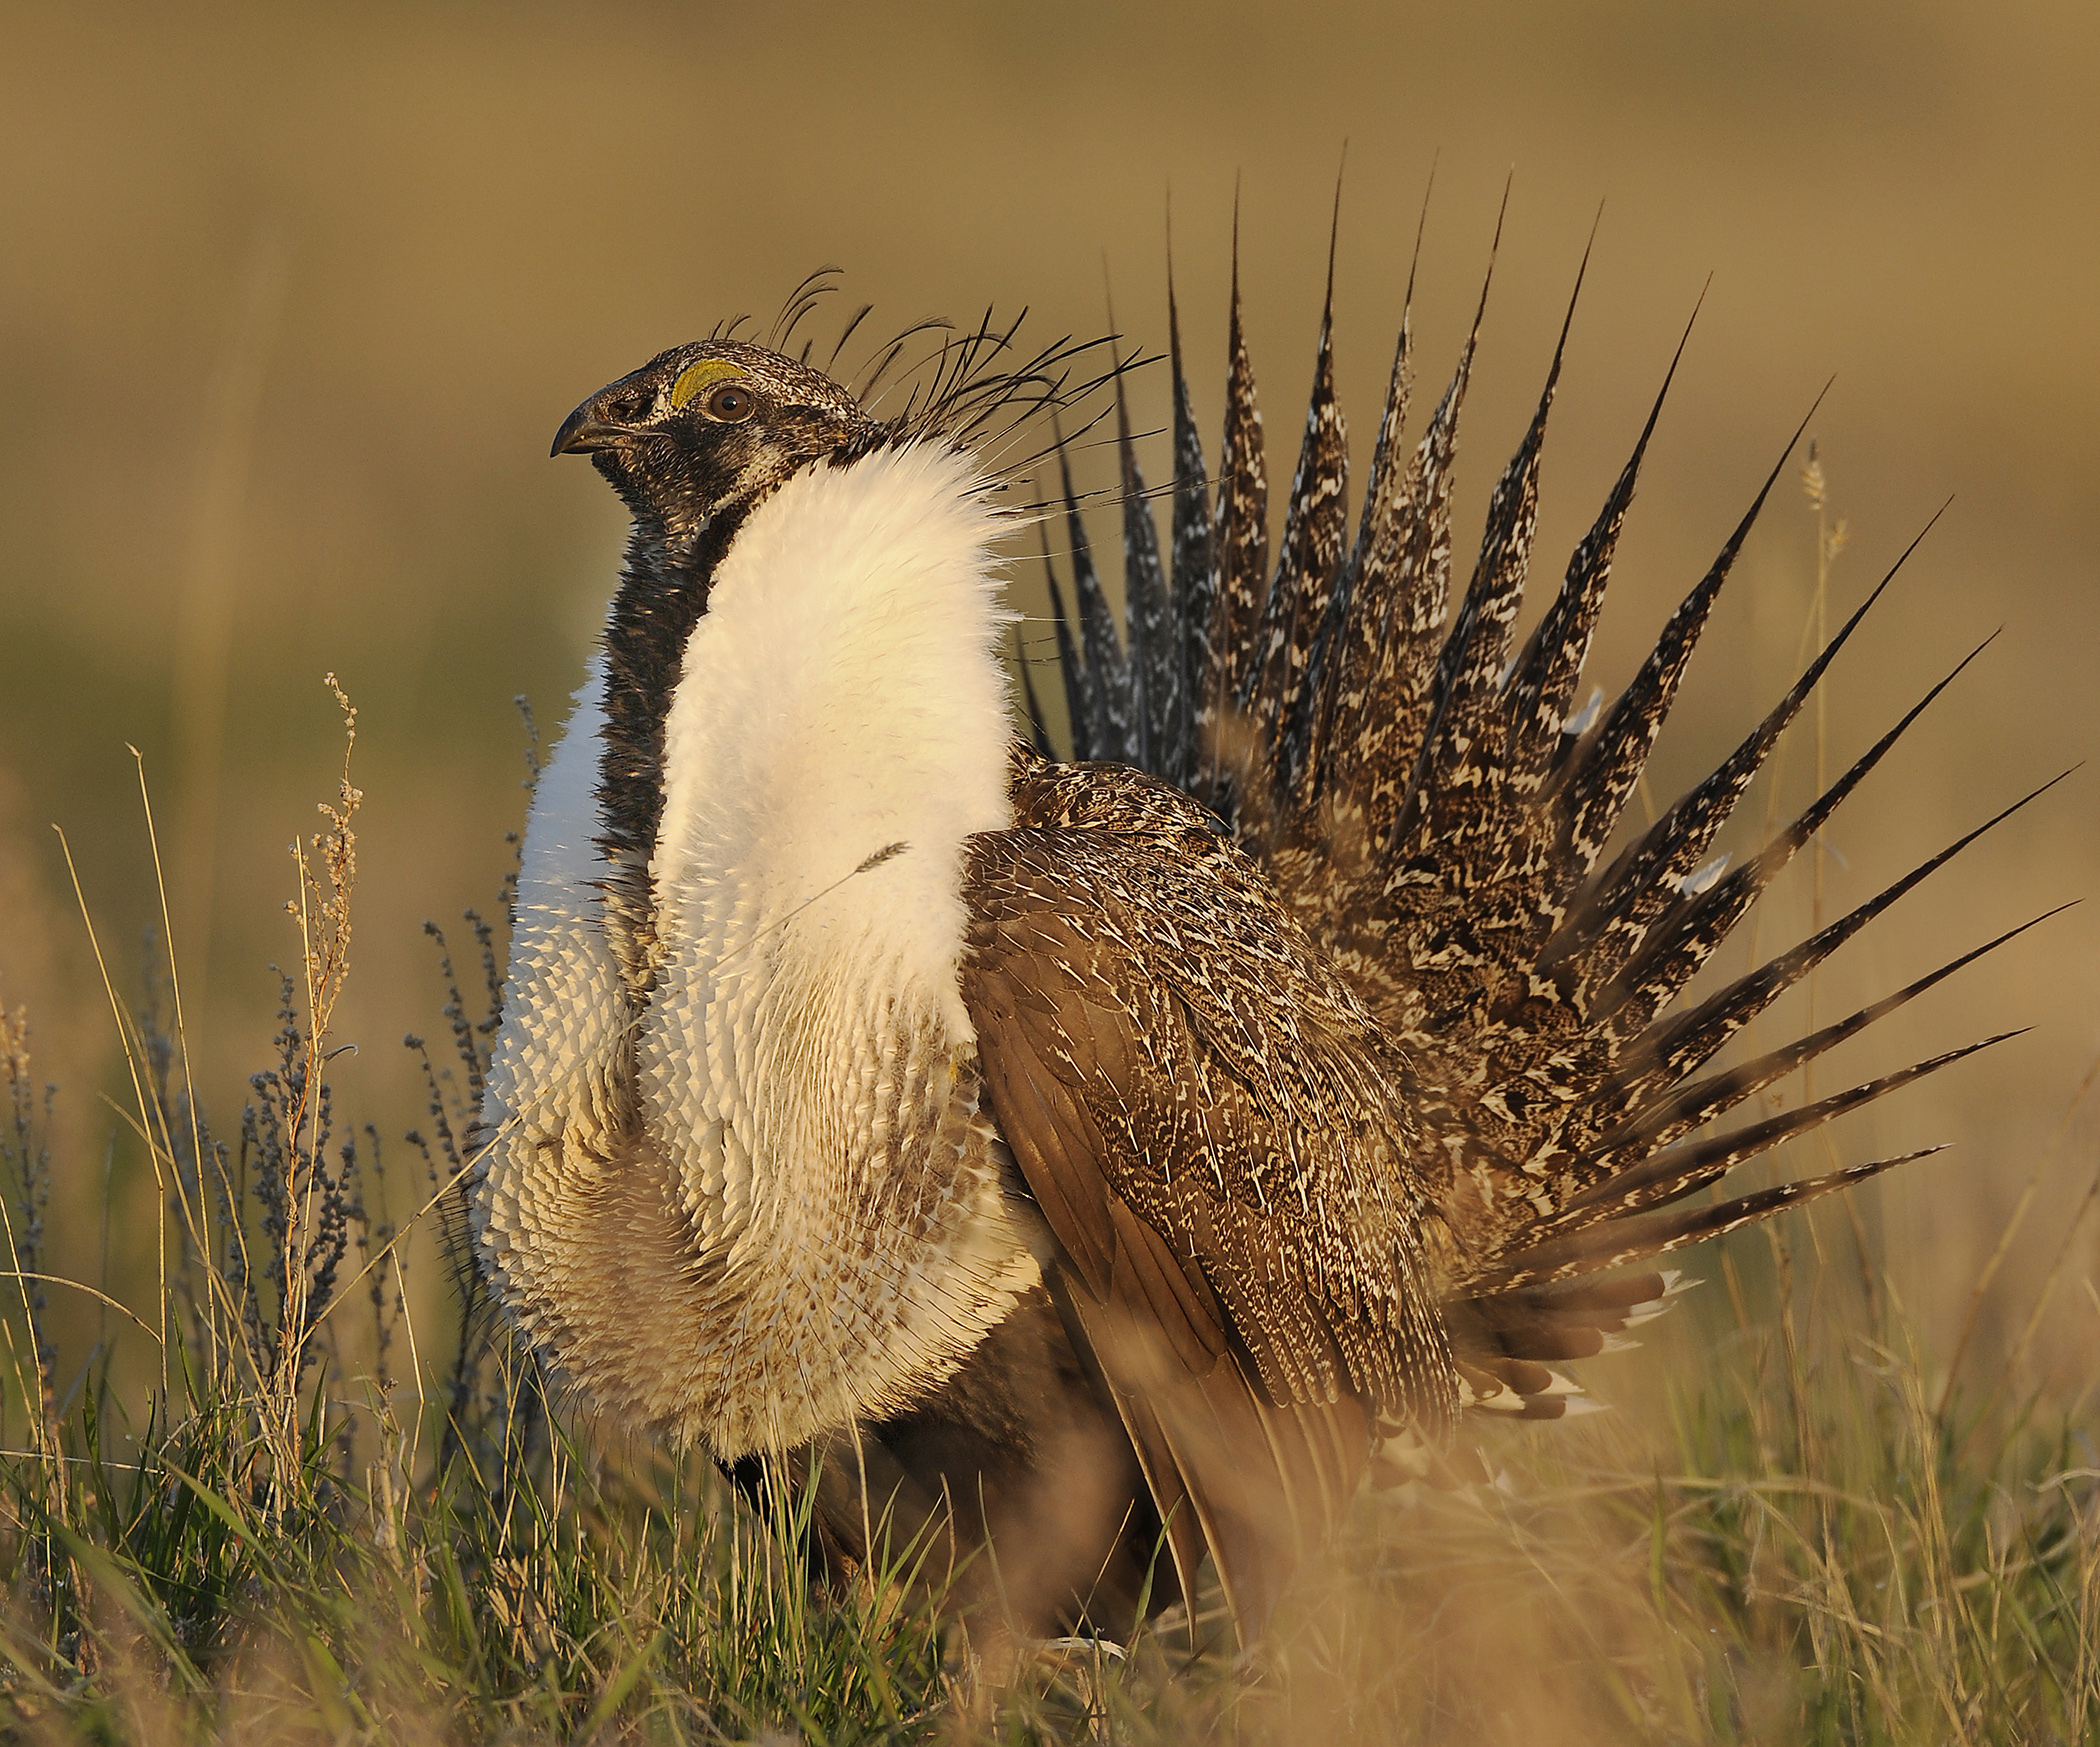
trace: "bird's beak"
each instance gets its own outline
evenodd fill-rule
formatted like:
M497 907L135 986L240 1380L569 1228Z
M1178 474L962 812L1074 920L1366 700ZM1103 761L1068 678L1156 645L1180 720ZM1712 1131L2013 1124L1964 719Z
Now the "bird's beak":
M550 458L567 453L593 452L620 444L642 434L631 427L609 423L597 416L601 397L595 396L574 410L563 422L556 434L550 452Z

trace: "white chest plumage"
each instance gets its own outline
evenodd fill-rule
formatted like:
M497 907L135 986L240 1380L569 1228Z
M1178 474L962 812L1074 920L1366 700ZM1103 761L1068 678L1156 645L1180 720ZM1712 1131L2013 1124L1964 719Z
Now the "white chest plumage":
M530 825L506 1012L484 1116L495 1132L475 1186L475 1227L506 1305L564 1376L604 1406L730 1455L791 1445L862 1414L884 1414L944 1378L1037 1276L999 1184L999 1142L977 1105L973 1031L958 994L963 839L1006 825L1007 694L995 648L1003 623L990 551L997 527L967 456L926 444L804 470L750 515L715 572L708 608L690 637L666 724L662 819L650 872L656 915L655 991L639 1012L627 1004L598 918L595 783L601 683L594 675L542 785Z

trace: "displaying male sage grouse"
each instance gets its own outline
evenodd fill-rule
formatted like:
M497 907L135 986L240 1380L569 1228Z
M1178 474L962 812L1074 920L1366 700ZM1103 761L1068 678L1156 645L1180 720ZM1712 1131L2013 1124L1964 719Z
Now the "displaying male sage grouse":
M1244 1634L1259 1629L1296 1560L1333 1527L1368 1474L1445 1463L1464 1411L1557 1417L1575 1388L1547 1365L1595 1353L1668 1295L1668 1275L1607 1274L1870 1176L1890 1159L1718 1202L1699 1193L1760 1151L1970 1053L1964 1049L1724 1134L1706 1125L1989 948L1778 1051L1699 1077L1735 1032L1956 849L1687 1011L1670 1004L1774 877L1890 748L1915 709L1753 860L1716 876L1713 838L1860 615L1714 773L1603 861L1708 614L1772 479L1609 707L1582 706L1581 669L1654 415L1533 634L1514 645L1558 353L1535 418L1491 498L1479 560L1450 612L1452 458L1475 339L1411 451L1406 320L1353 534L1327 325L1273 569L1262 437L1234 287L1225 429L1214 488L1192 420L1175 325L1172 532L1163 555L1126 426L1120 443L1128 628L1120 638L1072 515L1078 642L1058 611L1076 762L1016 740L1000 554L1018 520L990 442L1059 362L997 374L988 328L954 347L931 392L887 422L803 358L726 337L673 348L588 399L559 427L554 453L588 452L635 518L603 642L533 806L472 1212L482 1268L548 1372L615 1421L709 1451L755 1493L816 1477L814 1561L835 1575L922 1532L1025 1632L1086 1616L1109 1630L1195 1586L1207 1554Z

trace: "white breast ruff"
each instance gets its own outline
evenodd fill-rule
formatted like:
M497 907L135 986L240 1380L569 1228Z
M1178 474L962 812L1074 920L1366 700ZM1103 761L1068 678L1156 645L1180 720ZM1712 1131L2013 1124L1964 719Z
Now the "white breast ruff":
M533 812L509 1000L486 1116L513 1124L483 1167L475 1223L506 1302L567 1376L606 1406L732 1456L889 1411L947 1375L1036 1276L998 1182L996 1136L976 1108L973 1035L957 986L962 840L1006 824L1007 702L995 645L1003 624L989 550L996 526L967 457L925 445L804 471L751 515L718 568L667 717L664 810L651 875L657 908L657 989L629 1031L589 882L604 871L590 840L597 694L588 686Z
M622 1014L618 969L599 922L596 882L607 870L594 842L598 732L604 722L602 656L576 697L566 732L541 775L528 826L508 968L503 1024L496 1043L482 1112L485 1136L494 1135L477 1161L470 1217L474 1233L500 1294L531 1338L560 1345L561 1310L573 1302L578 1257L564 1241L576 1205L589 1199L617 1142L614 1082Z

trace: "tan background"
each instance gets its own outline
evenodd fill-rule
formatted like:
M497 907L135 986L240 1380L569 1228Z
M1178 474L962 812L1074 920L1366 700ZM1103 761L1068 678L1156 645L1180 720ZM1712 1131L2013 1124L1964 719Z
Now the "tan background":
M126 741L143 750L163 821L204 1087L225 1129L268 1043L272 961L291 963L286 845L332 788L338 734L319 676L336 669L360 706L363 886L338 1106L395 1134L420 1115L399 1034L440 1027L422 919L491 900L521 808L516 692L556 723L609 586L621 516L589 468L544 458L559 417L599 384L741 309L766 318L811 267L849 270L824 328L873 298L879 326L1029 304L1042 337L1103 326L1105 267L1125 332L1164 344L1164 210L1171 190L1185 334L1214 433L1233 189L1238 181L1248 315L1281 477L1287 477L1316 321L1331 189L1347 141L1337 312L1343 389L1357 432L1372 428L1424 184L1437 163L1416 313L1427 399L1456 355L1506 175L1515 188L1461 460L1467 534L1535 396L1586 233L1604 208L1548 457L1539 572L1550 581L1616 471L1701 284L1714 280L1628 536L1595 671L1614 684L1712 551L1827 375L1838 381L1814 424L1851 538L1833 585L1846 609L1950 493L1955 504L1834 680L1830 756L1848 756L1977 639L2005 633L1833 829L1828 902L1859 896L2023 788L2096 751L2100 201L2100 12L2088 4L1756 4L643 6L550 4L5 8L0 67L0 997L32 1006L43 1066L65 1081L61 1195L74 1266L91 1268L112 1032L48 825L63 823L126 988L152 894ZM1838 1131L1845 1158L1946 1137L1960 1144L1877 1194L1894 1281L1939 1343L2025 1174L2100 1044L2095 911L2081 909L1917 1007L1847 1059L1862 1069L2018 1023L2036 1032ZM2086 772L1915 898L1832 967L1819 1012L2097 884L2096 777ZM1718 755L1792 671L1813 571L1811 517L1790 473L1717 618L1657 770L1673 789ZM2071 1122L2001 1307L2017 1323L2092 1170L2091 1126ZM2100 1316L2084 1285L2089 1240L2048 1324L2054 1373L2080 1375ZM136 1164L118 1153L117 1272L140 1265ZM1802 930L1810 900L1796 880L1760 925L1766 946ZM1791 752L1784 799L1804 799L1814 751ZM1157 371L1139 392L1141 417L1165 406Z

